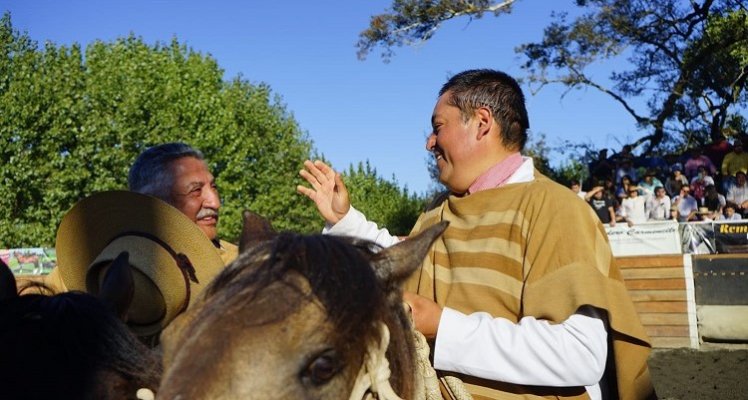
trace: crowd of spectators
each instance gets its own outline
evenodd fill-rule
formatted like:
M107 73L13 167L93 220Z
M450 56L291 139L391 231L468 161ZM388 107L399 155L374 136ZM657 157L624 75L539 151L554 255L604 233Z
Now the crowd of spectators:
M591 179L583 185L580 181L571 181L570 188L580 197L589 203L603 223L614 227L618 223L625 223L630 226L647 221L675 220L679 222L740 220L748 217L748 184L745 179L748 168L748 152L744 151L743 140L737 139L730 143L723 139L704 147L694 148L681 155L642 157L635 156L630 145L625 145L618 153L608 156L608 149L600 150L596 159L588 165ZM589 188L585 192L583 186Z

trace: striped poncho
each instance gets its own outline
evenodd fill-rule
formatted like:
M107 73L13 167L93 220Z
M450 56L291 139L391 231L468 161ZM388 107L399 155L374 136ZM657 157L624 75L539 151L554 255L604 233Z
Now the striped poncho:
M442 237L436 241L422 266L406 285L406 289L432 299L442 306L451 308L466 314L481 311L516 322L526 315L556 323L563 322L582 306L589 305L607 311L610 346L614 363L609 358L608 387L615 399L642 399L655 397L646 363L650 350L649 341L631 301L611 252L604 229L591 208L567 188L553 182L536 171L534 180L482 191L463 197L451 196L419 218L411 234L415 234L442 220L450 221L450 225ZM475 398L513 399L518 398L588 398L585 388L557 388L516 385L459 375Z

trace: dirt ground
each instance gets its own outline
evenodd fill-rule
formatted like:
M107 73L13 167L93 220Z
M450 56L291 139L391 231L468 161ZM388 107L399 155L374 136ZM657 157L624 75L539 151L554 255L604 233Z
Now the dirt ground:
M655 349L650 357L649 365L652 377L659 399L664 400L704 400L718 399L722 400L737 399L744 400L748 399L748 345L719 345L705 344L700 350L686 349Z

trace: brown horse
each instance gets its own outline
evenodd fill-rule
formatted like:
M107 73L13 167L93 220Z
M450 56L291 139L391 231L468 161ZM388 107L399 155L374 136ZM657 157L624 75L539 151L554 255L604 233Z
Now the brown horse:
M178 317L161 336L164 353L164 376L157 394L160 399L331 399L362 398L365 392L377 392L378 398L411 398L414 390L414 346L409 318L403 309L401 284L421 263L433 242L447 225L437 225L418 236L381 251L368 242L331 236L284 233L276 235L265 220L245 212L245 224L241 242L241 255L210 284L190 310Z
M160 378L159 358L138 341L116 314L125 312L120 307L128 300L120 292L121 282L129 272L126 252L114 262L105 278L101 294L105 301L85 293L71 292L52 295L35 294L19 295L15 279L9 268L0 260L0 398L17 399L135 399L139 388L156 388ZM125 302L111 303L105 302L115 298L124 298Z

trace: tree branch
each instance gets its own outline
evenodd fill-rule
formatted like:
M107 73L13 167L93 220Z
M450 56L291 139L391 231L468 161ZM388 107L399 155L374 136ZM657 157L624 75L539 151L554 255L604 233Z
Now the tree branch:
M626 109L628 113L634 117L637 123L644 124L652 123L653 120L639 115L627 102L623 97L609 89L597 83L592 81L579 71L578 71L573 67L568 67L577 77L581 83L597 89L602 92L607 94L619 103Z
M434 26L427 32L432 32L437 30L441 23L451 19L460 17L465 15L469 15L481 12L495 12L508 7L517 0L507 0L482 9L473 7L469 7L460 11L452 11L444 16L435 19ZM392 30L392 34L396 35L408 32L421 26L426 26L427 24L421 21ZM422 42L428 39L427 34L419 41Z

